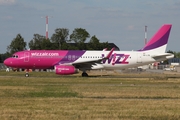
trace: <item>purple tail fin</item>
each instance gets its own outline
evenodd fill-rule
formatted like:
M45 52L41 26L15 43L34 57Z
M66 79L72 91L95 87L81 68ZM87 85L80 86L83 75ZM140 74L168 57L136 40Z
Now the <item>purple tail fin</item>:
M140 51L152 50L158 48L160 48L162 46L167 45L170 32L171 28L172 25L170 24L166 24L162 26L155 34L148 42ZM164 51L165 53L166 46L163 48L165 48ZM162 52L161 50L160 52Z

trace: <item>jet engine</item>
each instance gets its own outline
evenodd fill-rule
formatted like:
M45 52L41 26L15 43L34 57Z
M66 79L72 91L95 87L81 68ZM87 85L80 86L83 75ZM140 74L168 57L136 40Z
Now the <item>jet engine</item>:
M74 66L70 65L56 65L55 68L55 73L61 75L66 75L78 73L78 68L77 70Z

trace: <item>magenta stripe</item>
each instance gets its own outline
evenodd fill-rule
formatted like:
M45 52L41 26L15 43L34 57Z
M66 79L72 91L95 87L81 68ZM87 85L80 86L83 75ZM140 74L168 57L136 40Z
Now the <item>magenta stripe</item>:
M145 48L143 48L139 51L149 50L157 48L162 46L166 44L167 44L171 28L172 25L163 25L158 31L150 40L144 47Z

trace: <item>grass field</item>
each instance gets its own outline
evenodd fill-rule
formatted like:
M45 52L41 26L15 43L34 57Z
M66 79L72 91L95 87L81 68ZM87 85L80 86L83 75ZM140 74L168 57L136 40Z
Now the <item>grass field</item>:
M110 120L108 119L116 120L120 119L131 120L150 120L148 119L157 120L180 120L180 78L176 76L170 75L159 75L137 74L128 75L130 74L115 76L93 76L86 78L78 77L81 75L63 76L57 76L53 73L41 72L32 72L30 78L25 78L23 72L10 72L8 73L0 71L0 116L1 120L50 120L48 119L63 120L67 119L74 120L80 120L78 119L87 120L95 119L98 120Z

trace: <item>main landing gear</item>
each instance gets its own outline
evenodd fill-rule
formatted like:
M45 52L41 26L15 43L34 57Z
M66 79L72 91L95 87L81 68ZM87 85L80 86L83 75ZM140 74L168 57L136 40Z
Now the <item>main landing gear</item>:
M88 75L85 71L82 73L82 77L88 77Z

